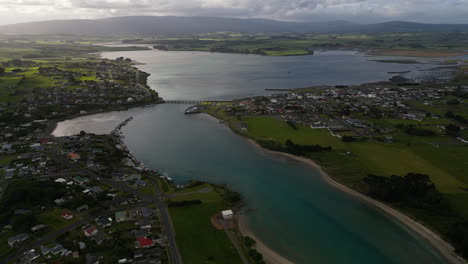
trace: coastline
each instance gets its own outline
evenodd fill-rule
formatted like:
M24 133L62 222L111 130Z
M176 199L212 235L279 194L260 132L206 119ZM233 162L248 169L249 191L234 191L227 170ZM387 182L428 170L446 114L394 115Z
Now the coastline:
M462 264L467 263L466 261L455 253L453 246L431 230L403 213L382 202L376 200L352 189L337 181L322 169L322 167L312 160L307 158L281 152L269 150L262 147L252 139L242 136L246 141L252 144L267 155L280 156L301 162L311 167L319 172L323 180L335 188L343 192L372 206L407 227L421 238L428 242L448 263L455 264ZM267 261L267 263L277 264L288 263L292 262L280 262L286 259L273 251L255 237L246 225L245 221L240 218L239 221L239 229L244 236L247 235L242 232L245 231L256 240L259 245L258 250L264 255L266 260L271 260L271 262Z
M87 112L82 114L78 113L58 118L49 120L43 133L46 137L48 136L57 137L53 135L53 133L57 127L58 123L68 120L73 119L80 117L93 115L98 114L107 113L116 111L118 112L123 111L127 111L131 109L138 108L143 108L159 104L162 102L156 101L152 102L146 102L146 103L130 105L125 107L117 107L112 109L86 110Z
M268 264L293 264L293 262L287 259L271 249L260 239L256 236L250 228L248 224L244 214L237 215L237 226L240 233L244 236L248 236L254 239L256 243L253 247L263 255L263 260Z

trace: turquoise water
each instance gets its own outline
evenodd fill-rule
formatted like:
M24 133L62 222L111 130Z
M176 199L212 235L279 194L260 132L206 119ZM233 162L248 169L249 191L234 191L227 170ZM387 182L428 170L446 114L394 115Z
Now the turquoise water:
M134 116L134 120L123 129L126 143L133 154L147 166L166 171L178 182L197 180L227 184L231 189L242 193L250 209L247 218L252 231L272 249L296 263L445 263L429 245L397 222L364 203L328 185L315 170L299 162L266 154L249 143L209 116L203 115L182 115L187 105L166 105L83 117L61 123L55 132L57 136L77 133L81 130L103 133L108 132L127 116ZM172 61L168 57L158 59L147 50L147 59L141 54L133 56L131 52L106 54L105 56L125 56L149 63L141 67L153 75L150 81L153 88L172 99L179 99L185 86L189 96L199 93L199 98L220 98L258 93L263 93L263 89L251 88L249 79L240 79L245 74L234 71L231 76L228 69L218 69L224 73L214 75L204 71L213 69L209 59L199 61L199 69L192 65L195 60L189 53L185 53L185 60L176 52ZM340 70L341 61L361 63L361 68L372 68L361 55L343 54L336 57L291 57L291 65L287 64L289 58L281 58L284 67L288 68L303 59L315 70L320 69L320 64L335 63ZM216 54L218 60L234 58L239 61L232 64L256 65L257 71L264 71L263 76L268 76L275 72L277 61L262 60L266 57ZM299 88L301 79L332 84L341 76L353 75L348 68L345 73L335 72L333 76L311 74L304 70L297 80L293 78L283 85ZM357 83L387 75L386 68L370 72L369 77L352 79ZM267 78L260 82L260 87L267 87L276 82ZM223 78L234 80L234 84L218 85ZM192 81L184 80L180 81L174 76L183 76L185 71ZM182 69L175 65L182 64L181 59L189 63ZM203 72L197 76L193 72ZM174 84L165 86L164 82ZM170 69L175 71L171 76Z

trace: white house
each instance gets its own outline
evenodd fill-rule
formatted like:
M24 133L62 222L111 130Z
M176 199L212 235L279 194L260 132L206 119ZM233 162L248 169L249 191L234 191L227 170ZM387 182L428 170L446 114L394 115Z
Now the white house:
M233 211L231 210L226 210L221 212L222 214L223 219L228 220L232 219L234 214L233 215Z

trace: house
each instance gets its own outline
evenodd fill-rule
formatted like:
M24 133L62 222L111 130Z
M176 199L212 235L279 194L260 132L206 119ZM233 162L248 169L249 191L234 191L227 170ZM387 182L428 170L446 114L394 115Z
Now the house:
M143 208L139 208L138 211L139 215L143 217L151 217L153 214L153 210L147 207L141 207Z
M33 232L37 232L45 229L49 226L42 224L38 224L40 225L36 225L31 228L32 233Z
M57 183L66 183L67 181L63 178L59 178L54 181Z
M103 189L101 187L97 186L94 186L88 189L93 193L94 195L95 193L95 195L103 192Z
M99 226L104 227L110 227L112 224L112 219L110 218L103 217L99 217L95 219L96 222Z
M7 180L13 178L13 177L15 173L15 169L7 169L6 171L5 169L5 174L4 179Z
M70 212L63 212L61 215L61 217L65 219L66 220L70 220L74 217L73 216Z
M147 237L151 235L151 230L146 228L142 228L144 229L136 230L131 231L134 233L135 237L135 238L142 237Z
M76 162L77 161L80 159L80 155L76 153L68 153L68 156L71 160Z
M20 244L29 238L29 235L27 233L23 233L9 238L8 240L8 244L12 247L14 247Z
M152 226L152 221L148 219L140 219L142 220L137 220L135 224L139 226L141 228L151 228Z
M24 255L27 260L31 262L35 260L41 256L41 254L34 249L32 249L26 253L24 254L26 255Z
M145 187L147 183L146 182L146 181L139 179L138 178L135 182L134 186L138 188Z
M128 211L119 211L121 212L116 212L115 215L116 222L121 222L130 220L130 217Z
M136 248L146 248L154 246L154 241L152 239L145 237L138 237L136 240Z
M34 150L39 150L43 149L42 145L40 143L37 143L30 145L30 148Z
M59 206L65 203L65 199L64 198L60 198L55 200L54 199L54 203Z
M32 211L27 209L18 209L14 211L14 214L17 215L32 215Z
M56 246L50 249L50 253L53 253L51 254L56 255L62 253L64 250L63 246L62 246L59 244L56 245Z
M233 219L233 215L234 215L232 210L226 210L221 212L223 219L228 220L229 220Z
M86 204L81 206L80 206L76 208L76 211L80 212L80 213L85 211L89 209L88 205Z
M86 254L85 257L85 263L88 264L99 264L102 257L96 256L98 255L90 254Z
M133 174L131 175L126 176L121 180L123 181L127 181L125 182L132 181L133 181L141 179L141 175L139 174Z
M79 176L75 176L73 179L75 182L81 185L89 181L88 178Z
M46 246L43 245L41 246L40 247L42 255L46 256L47 255L50 253L50 249Z
M98 231L97 227L96 227L92 225L88 224L89 225L85 225L82 229L84 232L85 236L90 237L95 235L99 232Z

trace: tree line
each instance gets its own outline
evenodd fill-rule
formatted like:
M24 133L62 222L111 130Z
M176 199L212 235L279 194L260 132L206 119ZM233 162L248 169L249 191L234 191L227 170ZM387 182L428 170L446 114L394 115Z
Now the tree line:
M329 146L325 147L317 144L318 145L303 145L294 143L292 140L288 139L285 143L286 144L282 144L276 141L270 140L256 140L259 145L263 147L271 150L289 153L295 155L303 155L309 152L318 152L331 151L333 147Z
M436 219L430 223L438 222L433 226L449 240L454 247L456 252L465 258L468 258L468 222L456 213L445 200L442 194L438 191L428 175L415 173L409 173L402 177L393 175L389 177L373 175L371 174L364 178L364 182L368 184L368 189L367 194L372 197L408 210L426 215L429 218Z

